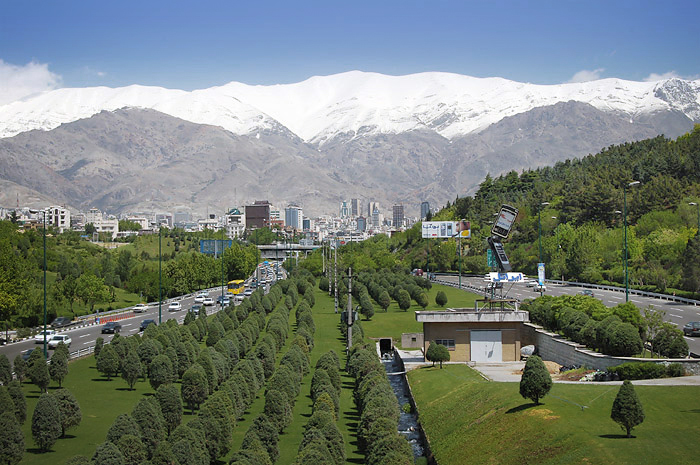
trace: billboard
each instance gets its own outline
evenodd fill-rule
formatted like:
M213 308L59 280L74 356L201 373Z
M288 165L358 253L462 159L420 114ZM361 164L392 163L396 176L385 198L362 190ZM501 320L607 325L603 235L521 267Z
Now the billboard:
M518 213L517 209L508 205L502 205L501 209L495 222L492 228L492 235L501 237L502 238L507 238L509 233Z
M200 239L200 253L218 256L222 253L225 248L230 248L232 244L232 240L228 240L214 239L216 240L206 239L208 240Z
M488 274L490 282L523 282L525 278L523 274L519 272L507 272L505 273L491 272Z
M470 238L470 222L462 220L458 222L452 221L431 221L422 222L422 238L446 238L461 237Z

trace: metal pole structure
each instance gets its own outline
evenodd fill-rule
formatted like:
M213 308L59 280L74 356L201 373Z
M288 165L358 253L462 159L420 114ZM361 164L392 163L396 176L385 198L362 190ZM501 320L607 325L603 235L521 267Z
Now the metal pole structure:
M457 234L459 234L458 238L459 242L458 241L459 253L459 288L461 291L462 287L462 256L461 235L461 231Z
M352 325L354 321L354 314L352 306L352 270L350 266L349 271L348 295L347 320L347 332L348 336L347 347L347 354L349 351L352 346Z
M699 234L700 234L700 203L693 202L689 202L689 205L693 206L697 206L698 216L698 229L696 235Z
M338 311L338 283L337 260L337 251L338 245L337 240L336 238L334 250L335 248L335 256L334 258L335 262L334 266L335 270L334 271L334 284L335 304L335 312L337 315Z
M44 268L43 273L43 288L44 293L43 300L44 319L43 348L45 358L48 358L47 345L47 279L46 275L47 271L46 240L46 209L43 212L43 265Z
M224 304L224 252L224 241L222 238L222 251L220 256L221 262L221 306L223 310Z
M549 202L541 202L538 208L538 232L539 254L539 263L543 262L542 254L541 233L542 228L541 227L541 210L542 206L546 206L549 205ZM542 286L544 283L543 281L540 286L540 296L543 296L543 291Z
M639 184L639 181L634 181L623 185L623 194L624 206L623 210L624 220L624 260L625 282L625 301L628 302L629 300L629 290L628 263L628 252L627 229L627 215L626 192L626 188L634 186Z
M161 224L158 225L159 231L159 309L158 316L159 314L158 324L160 325L162 321L162 262L162 243Z

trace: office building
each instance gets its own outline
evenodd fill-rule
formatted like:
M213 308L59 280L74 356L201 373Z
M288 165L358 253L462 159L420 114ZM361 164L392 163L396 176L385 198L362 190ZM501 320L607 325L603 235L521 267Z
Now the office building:
M394 205L392 208L393 215L392 216L392 226L396 229L402 228L404 225L404 205Z
M266 199L261 201L255 201L253 205L247 205L245 208L246 229L252 229L262 228L269 225L271 205Z
M423 201L420 207L420 211L421 219L425 219L430 211L430 207L429 202L425 201Z
M303 213L302 208L296 205L289 205L285 210L285 226L289 228L293 228L297 230L301 230L303 226Z

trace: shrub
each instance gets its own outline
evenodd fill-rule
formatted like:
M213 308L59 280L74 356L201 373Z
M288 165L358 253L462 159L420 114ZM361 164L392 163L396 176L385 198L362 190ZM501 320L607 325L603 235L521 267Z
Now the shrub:
M609 326L609 338L606 342L607 354L615 356L632 356L640 353L643 347L641 338L637 329L631 323L618 323Z
M672 377L680 377L685 376L685 369L682 364L678 363L670 363L666 368L667 376Z
M520 393L522 397L532 400L537 405L539 405L539 400L548 393L552 386L552 382L551 377L541 358L538 356L534 355L529 357L524 368L522 377L520 383Z
M652 362L631 362L607 368L607 371L618 375L621 380L654 379L664 377L667 371L663 365Z
M448 300L448 299L444 291L438 291L436 295L435 301L438 306L443 307L447 304Z

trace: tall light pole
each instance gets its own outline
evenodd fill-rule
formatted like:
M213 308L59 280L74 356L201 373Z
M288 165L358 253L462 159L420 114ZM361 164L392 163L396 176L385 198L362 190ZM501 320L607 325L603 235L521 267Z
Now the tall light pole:
M550 205L549 202L541 202L538 207L538 232L539 254L539 263L544 263L543 262L542 254L541 233L541 211L542 207ZM540 296L544 295L543 294L543 290L542 285L545 283L541 282L540 285ZM539 271L539 264L538 265L538 273Z
M43 324L43 350L45 358L48 358L47 345L47 269L46 226L46 210L34 210L30 209L30 213L37 213L41 212L43 215Z
M626 191L627 187L635 186L640 184L640 181L633 181L623 185L623 194L624 206L623 210L624 222L624 260L625 282L625 301L628 302L629 298L628 257L627 227L627 212L626 195Z
M698 207L698 232L695 234L700 234L700 204L695 202L689 202L689 205Z
M159 222L158 226L159 240L159 308L158 317L159 315L158 325L160 325L162 321L162 242L161 225Z

